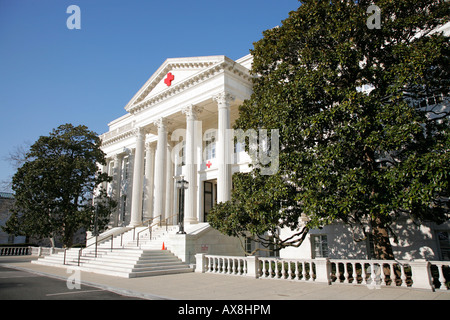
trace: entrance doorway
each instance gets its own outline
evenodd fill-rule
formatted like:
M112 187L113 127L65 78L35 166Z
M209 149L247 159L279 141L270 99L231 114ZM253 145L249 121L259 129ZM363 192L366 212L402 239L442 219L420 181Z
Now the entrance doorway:
M217 180L212 180L208 181L204 181L204 187L203 185L204 194L203 199L204 197L204 206L203 204L204 212L204 219L203 221L207 222L207 216L213 206L216 202L217 196Z

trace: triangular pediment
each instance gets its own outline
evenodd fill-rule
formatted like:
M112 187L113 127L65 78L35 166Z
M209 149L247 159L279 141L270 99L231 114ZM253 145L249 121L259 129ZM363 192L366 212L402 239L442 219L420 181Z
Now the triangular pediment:
M170 58L166 60L134 96L126 106L125 109L129 111L139 104L145 101L161 94L183 83L208 69L220 64L229 59L224 56L207 56L203 57L175 58Z

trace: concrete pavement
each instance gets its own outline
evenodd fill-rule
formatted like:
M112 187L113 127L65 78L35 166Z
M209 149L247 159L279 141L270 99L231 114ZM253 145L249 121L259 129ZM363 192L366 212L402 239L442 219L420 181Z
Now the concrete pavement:
M152 300L283 300L450 300L450 291L437 291L392 287L383 287L379 289L370 289L364 286L338 284L330 285L318 283L307 283L292 281L261 279L255 279L237 276L209 274L189 273L127 279L80 271L79 277L82 283L121 294ZM17 269L57 278L64 279L71 277L73 273L64 268L50 267L30 263L30 256L25 257L0 257L0 264Z
M2 305L7 305L10 301L35 300L88 300L90 301L95 300L99 301L110 300L137 300L136 297L125 296L117 293L79 283L78 285L71 284L67 285L67 281L60 279L45 276L27 271L9 268L4 265L0 264L0 301L3 300ZM4 302L8 299L8 303Z

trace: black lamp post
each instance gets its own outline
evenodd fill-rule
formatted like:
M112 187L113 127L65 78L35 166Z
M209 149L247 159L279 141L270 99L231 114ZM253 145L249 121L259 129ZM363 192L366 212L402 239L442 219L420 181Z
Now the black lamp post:
M188 187L189 183L182 177L180 178L182 179L177 181L177 188L181 190L179 205L179 230L176 234L187 234L184 230L184 205L185 191Z

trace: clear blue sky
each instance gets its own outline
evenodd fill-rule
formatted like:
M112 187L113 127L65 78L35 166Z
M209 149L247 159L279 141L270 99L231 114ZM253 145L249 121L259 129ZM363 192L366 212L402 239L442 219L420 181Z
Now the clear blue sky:
M298 8L298 0L231 0L227 1L205 0L167 0L163 1L141 0L0 0L0 181L10 178L15 172L4 157L17 146L35 142L42 135L46 135L53 129L64 123L83 124L99 134L108 131L107 123L125 114L124 106L167 58L214 55L225 55L234 60L248 54L254 42L262 38L262 32L277 25L288 16L289 12ZM69 5L77 5L81 10L81 30L69 30L65 24L70 15L66 11Z

